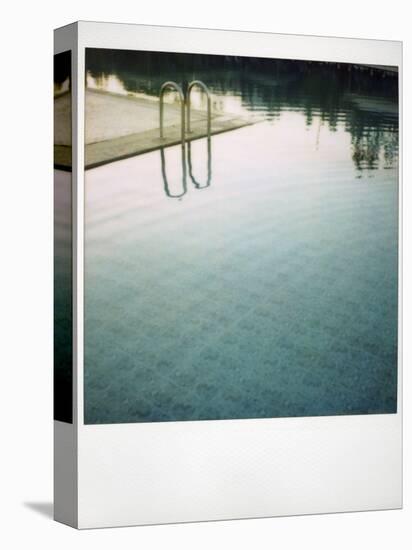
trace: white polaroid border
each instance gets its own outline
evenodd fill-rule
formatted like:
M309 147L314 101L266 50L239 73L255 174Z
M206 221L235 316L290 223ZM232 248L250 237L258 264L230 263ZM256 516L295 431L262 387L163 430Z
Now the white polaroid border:
M402 254L402 171L399 172L399 319L398 414L263 419L87 425L83 422L84 177L84 108L85 48L98 48L229 55L387 65L399 66L400 98L400 151L402 151L402 42L163 27L122 24L80 22L72 26L77 36L72 60L77 74L73 80L73 125L74 147L73 158L74 218L76 242L74 264L75 311L74 424L77 481L73 525L84 528L323 513L391 509L402 507ZM55 421L58 436L62 424Z

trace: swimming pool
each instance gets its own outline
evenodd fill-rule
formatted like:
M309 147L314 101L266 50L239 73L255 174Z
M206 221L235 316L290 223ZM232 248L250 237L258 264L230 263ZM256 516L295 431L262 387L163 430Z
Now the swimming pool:
M390 78L384 86L375 75L364 72L348 76L341 67L315 67L306 72L286 71L280 75L246 71L233 65L223 81L220 73L203 70L196 74L212 88L217 108L257 114L262 120L251 126L212 136L209 153L206 138L191 143L191 172L183 182L181 146L155 151L85 171L85 352L84 387L86 424L383 413L396 413L397 379L398 221L397 96ZM135 81L149 94L152 81L136 75ZM121 70L111 78L121 81ZM189 162L187 146L183 162ZM325 81L325 69L332 77Z

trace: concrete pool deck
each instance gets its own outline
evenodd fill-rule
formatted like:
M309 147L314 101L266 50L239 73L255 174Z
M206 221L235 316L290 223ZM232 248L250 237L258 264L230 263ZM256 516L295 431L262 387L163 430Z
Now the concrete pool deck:
M115 161L181 143L180 107L178 103L164 103L164 139L159 138L159 98L140 97L117 94L95 90L87 89L85 96L86 109L85 120L85 170ZM70 94L62 94L54 99L55 133L54 151L55 155L55 167L66 169L71 167ZM261 121L258 117L248 117L225 113L212 112L211 125L211 135L236 129ZM207 136L207 120L206 111L191 110L191 133L186 135L186 140L191 141Z

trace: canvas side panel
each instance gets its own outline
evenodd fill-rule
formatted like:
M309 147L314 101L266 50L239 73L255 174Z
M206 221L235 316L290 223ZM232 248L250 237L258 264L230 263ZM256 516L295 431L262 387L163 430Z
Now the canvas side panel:
M54 55L54 419L64 422L73 423L73 274L72 177L71 162L72 158L71 147L72 136L71 95L71 50Z
M54 36L54 173L54 372L54 518L58 521L74 527L77 526L77 440L76 418L74 414L75 381L75 287L74 283L76 242L74 222L75 216L73 160L72 145L75 141L73 118L75 97L73 84L76 67L75 59L76 53L77 25L73 24L56 30Z

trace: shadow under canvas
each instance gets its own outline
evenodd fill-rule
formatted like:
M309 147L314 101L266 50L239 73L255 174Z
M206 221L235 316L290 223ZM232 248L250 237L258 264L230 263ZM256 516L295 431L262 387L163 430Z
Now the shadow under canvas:
M41 515L50 519L53 519L53 503L51 502L33 502L29 501L31 502L24 502L23 505L27 508L28 508Z

